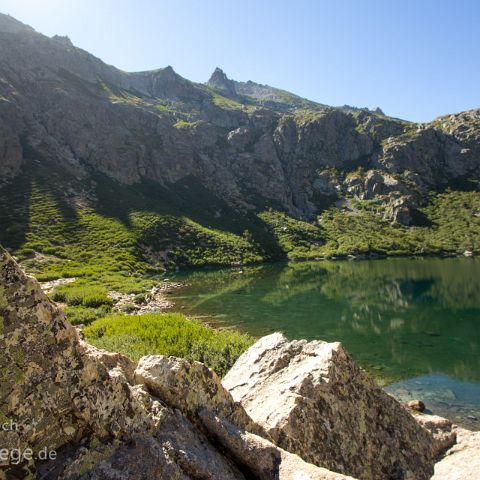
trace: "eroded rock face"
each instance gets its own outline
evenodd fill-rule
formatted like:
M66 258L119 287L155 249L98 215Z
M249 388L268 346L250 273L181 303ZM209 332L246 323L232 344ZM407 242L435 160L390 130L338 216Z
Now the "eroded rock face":
M427 430L418 425L409 413L391 397L380 389L368 375L357 366L339 343L295 341L290 342L281 334L276 333L261 339L240 357L223 381L224 386L230 391L234 399L240 402L252 419L264 427L276 443L283 448L300 456L307 461L326 468L363 479L429 479L433 472L434 454L432 450L432 436Z
M242 406L234 401L230 393L224 388L220 379L215 372L199 362L190 363L184 359L155 355L143 357L140 361L135 371L135 381L140 384L144 384L152 394L163 399L170 405L184 412L192 421L197 422L198 413L201 409L215 412L217 416L228 421L240 428L266 437L266 432L249 417Z
M340 480L346 477L309 464L251 432L263 433L263 429L250 419L243 408L235 403L216 375L202 364L161 357L145 357L138 368L128 359L121 355L102 351L81 341L74 328L66 322L63 314L45 295L36 281L26 276L12 258L0 246L0 417L0 448L2 452L0 478L31 478L73 480L79 479L98 480L187 480L191 479L216 480L276 479L281 480ZM50 456L46 461L38 461L43 450ZM134 384L134 376L146 384Z

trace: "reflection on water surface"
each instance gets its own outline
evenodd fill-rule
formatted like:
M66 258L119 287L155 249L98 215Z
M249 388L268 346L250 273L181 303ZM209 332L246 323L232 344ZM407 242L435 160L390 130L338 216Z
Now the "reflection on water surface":
M209 322L222 326L233 326L258 336L281 330L290 338L320 339L327 341L341 341L363 367L369 371L384 385L416 378L415 382L423 382L425 390L413 391L426 397L428 389L441 389L444 381L446 390L451 389L447 381L454 380L465 382L477 388L480 383L480 260L468 258L447 259L428 258L424 259L388 259L361 261L315 262L291 264L279 264L231 270L194 272L181 277L189 284L176 292L176 302L185 308L187 313L209 317ZM457 402L445 400L445 405L462 405L469 411L468 415L475 418L474 409L480 410L480 397L478 389L473 402L468 403L461 395Z

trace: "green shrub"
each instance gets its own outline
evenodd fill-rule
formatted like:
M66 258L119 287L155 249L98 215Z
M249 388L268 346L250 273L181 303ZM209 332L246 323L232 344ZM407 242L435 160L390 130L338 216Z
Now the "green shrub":
M146 296L144 293L140 293L140 294L135 295L134 300L135 304L140 305L145 303L146 301Z
M85 285L73 283L61 286L56 288L52 295L52 299L57 302L65 303L70 306L83 306L87 308L95 308L103 306L110 306L113 304L113 300L108 296L105 287L94 285Z
M204 325L199 321L186 318L182 315L177 313L168 314L122 315L112 315L95 321L84 330L86 337L92 344L107 350L120 352L136 360L145 355L156 354L170 355L185 358L190 361L201 361L223 376L231 367L236 360L255 340L250 336L233 330L216 330Z
M103 307L97 308L86 308L82 306L69 306L65 308L65 313L69 322L73 325L81 325L79 324L87 325L100 318L105 317L110 311L110 307L105 305L101 306Z
M137 310L137 306L133 304L129 303L128 303L121 305L120 310L125 313L132 313L136 311Z

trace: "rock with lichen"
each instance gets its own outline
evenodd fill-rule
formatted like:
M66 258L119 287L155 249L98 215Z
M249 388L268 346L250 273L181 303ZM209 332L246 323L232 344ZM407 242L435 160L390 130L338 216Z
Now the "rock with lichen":
M253 420L260 424L280 447L297 454L308 462L361 479L429 479L433 472L434 457L431 433L417 424L409 412L392 397L387 394L361 369L355 364L350 356L339 343L327 343L319 341L288 341L282 334L276 333L261 339L241 356L223 380L223 384L231 393L234 399L240 402Z

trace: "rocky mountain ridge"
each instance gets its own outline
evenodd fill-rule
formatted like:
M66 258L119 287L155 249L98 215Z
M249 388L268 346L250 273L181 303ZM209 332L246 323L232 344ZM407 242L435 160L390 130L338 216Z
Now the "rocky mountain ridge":
M409 223L409 211L425 203L427 192L463 178L479 180L479 110L443 117L427 124L413 124L363 110L347 111L313 103L303 104L287 96L288 111L242 99L248 88L230 80L218 69L207 86L193 83L176 74L171 67L149 72L127 73L110 66L59 37L48 38L2 14L0 18L0 138L3 145L0 172L3 178L18 175L24 165L26 148L32 148L38 156L49 158L82 176L86 176L89 168L102 172L123 183L131 184L147 178L165 186L190 176L237 209L250 209L267 204L275 204L298 218L311 218L340 195L375 198L390 208L390 218ZM362 168L368 178L360 175ZM328 173L337 170L335 177Z
M240 100L248 103L249 101L260 102L261 105L283 113L288 112L292 112L299 109L316 110L321 110L330 106L306 99L287 91L267 85L254 82L250 80L242 82L229 79L225 72L217 66L206 84L230 98ZM355 113L360 112L373 113L379 115L385 116L382 110L378 107L373 110L366 108L360 108L348 105L344 105L336 108L343 111Z
M241 82L230 79L221 68L217 67L212 74L206 85L215 89L230 98L248 103L249 101L254 103L259 102L260 105L282 113L296 110L300 108L314 110L319 110L327 107L327 105L320 104L295 95L287 91L266 85L259 84L250 80L246 82Z

